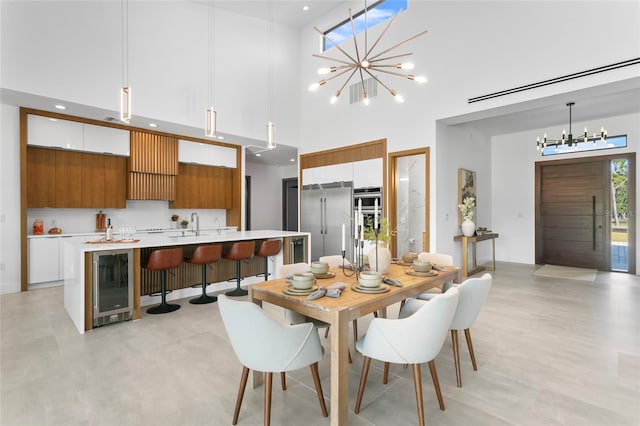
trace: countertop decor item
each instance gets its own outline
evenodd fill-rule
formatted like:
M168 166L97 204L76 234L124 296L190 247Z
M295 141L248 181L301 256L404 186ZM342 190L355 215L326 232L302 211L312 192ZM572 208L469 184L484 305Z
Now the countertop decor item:
M106 215L100 210L96 215L96 223L95 232L105 232L106 230Z
M318 74L331 74L331 76L323 79L309 86L309 91L314 91L329 81L348 73L348 76L329 102L335 103L343 90L354 75L358 76L360 81L358 85L364 105L369 105L369 95L365 78L367 76L376 81L382 86L399 102L405 102L401 95L381 81L378 73L383 73L422 83L427 81L426 77L403 73L398 71L413 69L414 65L409 62L399 63L399 59L413 54L411 53L390 53L399 47L427 33L427 31L423 31L386 49L381 48L374 52L379 43L399 15L401 9L389 20L385 28L370 46L368 42L368 26L367 21L369 9L365 0L364 6L364 46L358 46L357 33L356 28L361 28L361 22L356 26L351 9L349 9L349 19L355 52L351 53L343 49L338 42L333 40L331 31L324 32L314 26L314 30L320 34L327 43L327 48L334 47L345 57L335 58L323 55L313 54L312 56L329 61L334 65L319 69ZM371 8L374 15L386 12L378 8L378 4L374 4ZM359 20L360 14L356 14L355 20Z
M475 203L475 197L469 196L463 199L463 203L458 205L458 209L459 209L464 219L461 225L461 229L464 236L469 237L474 235L475 229L475 224L471 219L473 218Z

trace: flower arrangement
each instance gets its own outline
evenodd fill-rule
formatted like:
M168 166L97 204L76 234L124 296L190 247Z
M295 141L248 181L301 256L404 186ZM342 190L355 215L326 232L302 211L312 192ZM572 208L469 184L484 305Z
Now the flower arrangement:
M462 204L458 204L458 208L463 216L464 220L472 220L474 212L473 208L475 207L475 197L471 196L464 199Z

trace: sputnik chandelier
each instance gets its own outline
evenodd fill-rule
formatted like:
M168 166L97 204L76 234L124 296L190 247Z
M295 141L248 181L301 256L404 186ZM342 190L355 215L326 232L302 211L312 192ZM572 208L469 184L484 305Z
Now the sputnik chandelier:
M364 105L369 105L369 98L365 84L365 76L368 75L381 85L399 102L403 102L404 98L396 91L380 80L373 72L379 72L407 79L421 83L427 82L426 77L394 71L389 69L410 70L415 67L411 62L399 63L398 59L413 55L410 53L406 53L384 56L399 47L427 33L427 31L422 32L378 53L373 52L379 43L399 15L400 11L390 19L384 30L369 48L368 44L367 11L369 11L365 0L364 19L364 45L362 49L358 46L354 21L351 9L349 9L349 20L351 24L352 36L355 49L355 55L349 54L327 35L315 26L314 30L346 57L344 58L334 58L323 55L313 54L312 56L332 62L333 66L318 69L318 74L323 75L336 73L331 76L314 83L309 87L309 91L314 91L328 82L345 74L349 73L346 79L330 100L332 104L336 102L345 87L356 73L358 72Z
M550 147L554 147L557 149L565 145L570 147L579 143L588 142L593 142L594 144L599 141L605 142L607 135L607 131L601 126L600 135L595 134L594 132L593 137L589 137L585 126L583 135L579 136L574 139L572 132L572 108L575 102L569 102L566 104L569 108L569 132L568 136L563 128L561 139L548 139L546 132L542 139L538 136L536 143L538 152L543 153L545 148Z

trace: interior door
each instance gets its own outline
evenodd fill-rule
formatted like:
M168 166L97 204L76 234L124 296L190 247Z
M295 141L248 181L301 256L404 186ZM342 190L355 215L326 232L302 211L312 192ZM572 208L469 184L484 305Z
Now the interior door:
M536 192L538 196L537 239L536 263L540 263L593 268L600 270L610 270L609 248L610 244L609 220L610 204L610 191L608 167L609 162L601 159L582 159L568 162L549 162L536 164L536 181L539 187Z

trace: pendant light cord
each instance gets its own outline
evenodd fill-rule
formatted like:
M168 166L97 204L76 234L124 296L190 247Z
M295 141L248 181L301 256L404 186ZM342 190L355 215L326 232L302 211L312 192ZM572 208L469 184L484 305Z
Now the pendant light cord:
M269 19L269 29L268 42L269 44L268 49L268 121L272 122L272 66L272 4L272 0L269 0L269 9L268 13Z
M128 58L129 54L128 37L128 25L129 19L128 0L122 0L122 6L121 10L122 18L122 87L129 87L128 80Z

